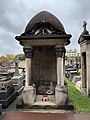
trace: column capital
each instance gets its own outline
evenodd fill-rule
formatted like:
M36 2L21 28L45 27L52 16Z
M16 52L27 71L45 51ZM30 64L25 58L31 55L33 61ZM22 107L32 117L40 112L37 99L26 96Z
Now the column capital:
M27 58L32 58L33 54L33 47L29 46L25 46L24 48L23 46L23 50L25 54L26 59Z
M55 47L56 55L58 57L63 57L63 55L64 55L66 51L65 47L58 45Z

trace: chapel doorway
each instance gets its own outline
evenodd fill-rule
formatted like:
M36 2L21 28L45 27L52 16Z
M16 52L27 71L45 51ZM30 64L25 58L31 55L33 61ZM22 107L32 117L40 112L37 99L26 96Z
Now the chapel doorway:
M87 88L87 72L86 59L86 52L83 52L82 54L83 60L83 64L82 62L83 66L83 72L82 70L83 74L82 72L83 76L83 80L82 83L83 81L82 85L83 83L83 88Z

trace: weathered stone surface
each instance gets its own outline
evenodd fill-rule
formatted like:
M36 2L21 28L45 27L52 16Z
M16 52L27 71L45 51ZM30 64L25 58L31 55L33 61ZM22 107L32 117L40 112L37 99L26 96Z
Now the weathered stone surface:
M11 79L13 80L13 84L18 84L21 80L22 82L23 77L24 76L15 76Z
M16 84L13 84L14 88L16 91L20 89L23 85L23 81L24 80L20 81Z
M15 71L14 76L19 76L19 71L18 66L19 60L18 56L15 56L15 61L14 59L15 65Z
M21 82L20 80L17 84L13 84L14 88L17 93L17 95L21 95L22 92L24 88L23 81L22 79Z
M44 49L41 51L36 51L34 52L33 67L33 79L34 81L43 80L48 81L53 80L51 81L56 81L56 62L55 51L48 49L50 50L44 50Z
M10 95L7 99L0 100L0 103L3 105L1 106L6 108L10 103L11 105L11 102L15 100L17 95L15 91L14 93Z
M33 55L33 47L29 46L28 47L24 47L23 50L25 54L26 59L27 58L31 58Z
M55 96L56 104L57 106L61 105L65 105L66 104L67 96L68 98L67 91L67 87L65 86L56 86L55 91Z
M2 89L6 89L11 86L12 86L13 82L12 80L8 80L6 81L0 81L0 91Z
M32 86L25 86L24 90L22 94L23 94L23 100L24 104L31 106L32 106L35 100L36 95L35 88Z
M77 87L80 89L81 89L81 81L77 81L76 86Z
M14 92L14 87L13 86L9 87L9 88L5 90L1 90L0 93L0 102L2 105L2 107L7 107L12 101L16 99L16 92Z

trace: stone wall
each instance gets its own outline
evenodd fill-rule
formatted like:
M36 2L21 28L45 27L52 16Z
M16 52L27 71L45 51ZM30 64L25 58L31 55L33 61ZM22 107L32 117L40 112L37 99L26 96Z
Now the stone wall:
M33 80L36 81L40 81L38 80L43 81L56 81L56 57L55 52L52 48L51 50L51 47L42 47L41 49L37 50L34 51L33 62Z

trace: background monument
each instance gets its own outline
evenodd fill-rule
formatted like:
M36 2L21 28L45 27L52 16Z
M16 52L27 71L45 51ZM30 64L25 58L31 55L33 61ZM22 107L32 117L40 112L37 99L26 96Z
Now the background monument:
M83 26L84 29L82 33L79 38L78 43L80 44L81 58L81 68L82 72L81 83L82 81L81 85L82 91L88 95L86 96L90 96L90 35L88 31L86 29L86 25L87 25L86 21L84 21Z

